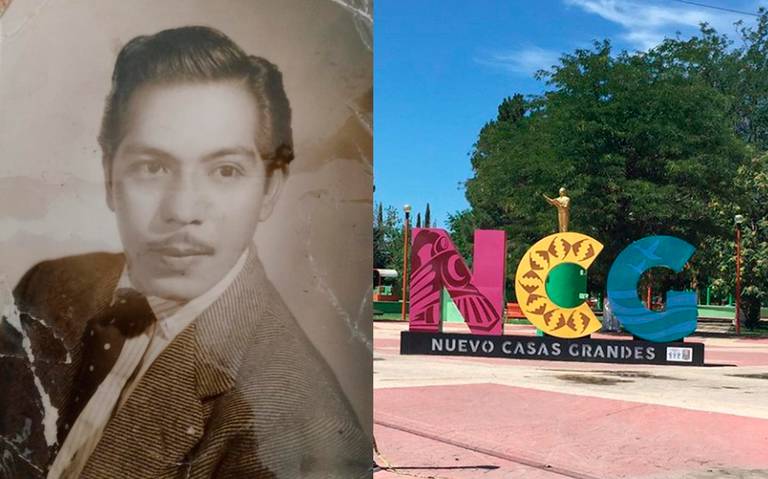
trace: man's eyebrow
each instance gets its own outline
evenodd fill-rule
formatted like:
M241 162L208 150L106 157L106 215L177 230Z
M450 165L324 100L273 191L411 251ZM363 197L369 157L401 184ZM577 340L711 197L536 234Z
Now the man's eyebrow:
M129 155L146 155L166 159L173 159L174 157L172 154L160 149L153 147L145 145L137 144L131 144L125 147L125 153Z
M222 148L207 154L203 157L203 161L208 161L227 156L245 156L254 161L260 158L253 149L248 147L236 146L238 147L230 147Z

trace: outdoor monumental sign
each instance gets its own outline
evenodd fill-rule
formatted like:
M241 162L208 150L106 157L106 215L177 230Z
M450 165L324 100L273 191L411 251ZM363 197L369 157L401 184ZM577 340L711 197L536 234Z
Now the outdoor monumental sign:
M476 230L474 236L474 273L470 271L446 232L442 229L414 228L411 255L411 266L409 308L409 325L411 331L439 333L442 329L441 306L441 295L444 288L457 307L473 335L501 336L503 332L504 293L506 246L506 233L502 231Z
M636 286L643 273L652 267L666 267L680 273L696 248L680 239L669 236L650 236L632 243L619 254L610 269L607 284L608 298L616 318L633 339L600 339L589 337L601 328L601 323L585 300L586 271L603 249L603 245L593 238L577 232L560 232L537 241L525 254L518 265L515 280L515 290L521 310L528 320L542 332L544 336L516 336L503 334L506 257L506 236L504 231L476 230L471 272L445 230L433 228L414 228L412 237L409 330L401 333L401 354L453 355L597 362L688 365L704 365L704 344L685 342L684 338L695 331L697 320L696 296L691 292L668 291L665 311L650 311L639 299ZM468 327L468 333L442 333L441 298L445 293L452 300Z

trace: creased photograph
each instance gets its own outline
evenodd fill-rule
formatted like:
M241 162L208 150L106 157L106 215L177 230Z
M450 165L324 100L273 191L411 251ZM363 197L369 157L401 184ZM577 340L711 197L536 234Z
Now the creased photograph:
M372 137L372 4L364 2L251 0L181 1L14 0L0 5L0 478L354 478L371 476L372 342L371 305Z

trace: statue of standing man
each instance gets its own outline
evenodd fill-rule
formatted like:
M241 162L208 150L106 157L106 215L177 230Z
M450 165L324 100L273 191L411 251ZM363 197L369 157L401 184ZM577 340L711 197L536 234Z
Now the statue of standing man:
M553 199L543 195L546 200L552 205L556 207L558 211L559 232L567 232L568 228L570 205L570 198L566 196L567 192L566 188L561 187L559 191L559 197Z

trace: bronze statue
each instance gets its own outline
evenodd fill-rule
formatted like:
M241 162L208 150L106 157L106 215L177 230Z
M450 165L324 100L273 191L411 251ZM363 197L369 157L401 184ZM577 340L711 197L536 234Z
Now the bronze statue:
M569 215L570 209L570 198L566 196L567 190L562 186L559 191L559 197L554 199L547 196L543 195L546 200L552 205L556 207L558 211L559 232L567 232L568 230Z

